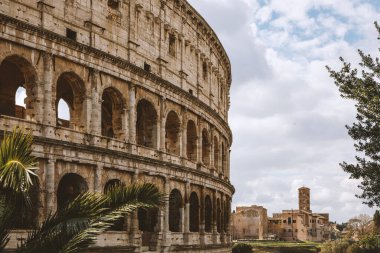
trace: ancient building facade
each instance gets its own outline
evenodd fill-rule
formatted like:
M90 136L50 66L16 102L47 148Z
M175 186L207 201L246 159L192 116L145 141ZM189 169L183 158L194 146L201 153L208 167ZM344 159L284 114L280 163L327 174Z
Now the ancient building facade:
M319 242L330 239L331 232L333 228L330 224L328 213L313 213L310 207L310 189L305 187L298 188L299 204L299 208L292 210L284 210L280 213L274 213L273 216L268 219L268 234L274 235L281 240L290 241L298 240L303 241L314 241Z
M233 240L248 240L257 239L262 240L267 237L268 221L267 209L261 206L256 206L254 205L249 207L236 207L236 211L233 212L232 217L232 229L231 233L232 233Z
M230 149L233 136L228 125L229 93L231 82L231 69L228 57L214 32L202 17L184 0L64 0L60 1L0 0L0 130L9 131L18 126L31 130L35 138L34 154L39 158L40 186L30 221L20 226L20 230L38 222L78 194L85 191L103 192L116 183L129 184L137 182L152 182L170 198L160 210L139 211L100 237L96 247L117 252L230 252L230 216L231 200L234 189L230 182ZM26 231L14 231L9 247L13 247ZM25 104L16 102L23 93Z

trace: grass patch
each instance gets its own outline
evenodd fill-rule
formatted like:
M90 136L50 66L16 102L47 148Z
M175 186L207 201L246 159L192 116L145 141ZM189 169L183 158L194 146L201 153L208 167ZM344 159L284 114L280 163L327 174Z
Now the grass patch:
M319 252L321 247L321 243L309 242L293 242L273 241L254 241L250 242L245 242L250 245L251 245L253 249L252 250L253 253L317 253Z

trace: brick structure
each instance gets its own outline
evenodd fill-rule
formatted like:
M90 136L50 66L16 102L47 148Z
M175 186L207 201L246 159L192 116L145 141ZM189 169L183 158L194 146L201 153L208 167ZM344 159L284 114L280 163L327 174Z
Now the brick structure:
M157 210L139 211L99 237L97 244L90 252L167 252L230 252L230 214L231 200L234 189L230 182L230 149L233 136L228 125L229 93L231 82L231 69L228 57L214 32L202 17L184 0L64 0L60 1L0 0L0 131L11 131L16 125L30 129L35 137L34 153L39 159L41 187L35 197L34 209L29 224L41 222L48 213L57 209L83 191L102 192L115 183L152 182L169 197L165 206ZM12 232L10 249L26 234L25 229ZM15 96L21 94L23 89L26 93L25 106L16 105ZM69 116L64 119L59 108L61 104L66 105Z
M243 240L241 239L248 240L257 239L264 240L267 236L268 222L267 209L261 206L256 206L254 205L249 207L236 207L236 211L232 215L232 232L233 240Z
M284 210L280 213L274 213L273 216L268 219L268 234L276 235L277 238L287 241L293 241L297 240L304 241L314 241L318 242L330 239L330 235L332 230L329 219L329 214L325 213L313 213L310 209L310 189L305 187L298 188L299 196L299 208L294 210Z

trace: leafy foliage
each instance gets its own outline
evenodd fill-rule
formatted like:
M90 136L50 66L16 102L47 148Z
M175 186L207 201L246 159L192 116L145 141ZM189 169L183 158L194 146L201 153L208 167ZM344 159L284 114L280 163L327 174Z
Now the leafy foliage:
M252 253L252 246L250 244L246 243L237 243L239 244L235 244L232 249L232 253Z
M354 68L342 58L343 68L339 71L335 71L328 67L328 71L338 87L342 97L348 99L355 101L357 110L356 121L352 126L347 126L348 132L355 142L355 148L362 156L356 156L357 164L349 164L344 161L341 165L345 172L351 173L351 178L362 180L359 187L363 192L356 197L363 199L364 203L371 207L376 206L380 206L380 114L380 85L379 81L380 75L380 63L378 58L375 59L359 50L359 54L361 58L361 62L359 65L362 70L359 73L358 69ZM375 27L380 35L380 26L375 22Z
M378 210L376 210L376 211L373 218L374 226L374 231L372 231L376 234L380 234L380 211Z

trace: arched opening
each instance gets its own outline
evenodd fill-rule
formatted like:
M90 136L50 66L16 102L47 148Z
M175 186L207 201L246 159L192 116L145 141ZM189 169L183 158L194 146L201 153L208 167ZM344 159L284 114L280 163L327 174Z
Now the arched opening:
M181 216L182 200L182 196L179 190L175 189L171 191L169 198L169 230L172 232L181 232Z
M191 120L189 120L187 126L187 158L192 161L195 162L197 161L197 132L195 123Z
M68 173L62 177L59 183L57 193L57 198L58 210L62 210L66 205L72 201L79 195L87 191L88 191L88 186L84 178L77 174L73 173Z
M219 145L217 137L215 135L214 140L214 167L216 171L219 171Z
M207 130L205 129L203 129L202 134L202 161L204 165L209 166L210 162L210 142Z
M139 208L138 211L139 230L142 232L142 246L150 246L153 244L154 236L153 236L156 231L156 226L158 222L158 208L154 208L148 209Z
M20 118L26 118L27 110L33 108L33 89L35 88L36 74L32 65L23 57L17 55L13 55L5 58L0 65L0 114Z
M58 103L58 108L57 113L58 115L57 120L57 124L58 126L62 126L68 128L70 127L70 108L68 104L64 99L60 99Z
M20 118L25 118L26 116L26 105L25 101L27 97L25 88L20 86L16 91L15 98L15 117Z
M178 116L174 111L170 111L168 115L167 116L165 128L166 132L165 139L165 144L167 153L168 153L179 156L180 154L180 143L179 139L180 127L180 121Z
M57 126L80 129L84 127L84 122L82 117L83 109L83 98L85 91L84 83L79 76L78 76L73 72L63 72L59 77L57 81L56 94L56 106Z
M122 186L123 185L121 181L118 179L114 179L107 181L107 183L105 185L104 189L104 193L106 193L113 188L118 186Z
M221 164L222 162L222 166L221 170L224 175L226 175L226 152L224 143L222 141L222 159Z
M205 200L205 209L204 207L205 213L205 232L211 232L212 230L212 213L213 211L211 197L208 195L206 195Z
M137 108L137 117L136 126L137 140L137 144L140 145L151 148L156 148L157 138L157 113L154 107L151 103L144 99L139 101Z
M104 193L106 193L115 187L123 185L121 181L118 179L113 179L106 182L104 189ZM114 224L108 229L111 231L123 231L124 227L124 224L125 218L121 218L114 222Z
M104 89L102 96L101 122L101 132L103 136L110 138L122 138L123 134L122 117L124 106L122 94L119 91L112 87Z
M194 192L192 192L189 199L190 209L190 232L199 232L199 202L198 195Z
M220 199L218 197L217 202L217 218L216 216L217 220L216 219L217 227L217 232L220 233L221 233L221 210L222 212L221 207Z

